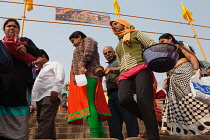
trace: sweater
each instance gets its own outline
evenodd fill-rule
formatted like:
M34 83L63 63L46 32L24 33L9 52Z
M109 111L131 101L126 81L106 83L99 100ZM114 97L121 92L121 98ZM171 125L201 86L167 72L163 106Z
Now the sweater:
M97 76L93 75L93 72L94 68L100 65L99 59L98 46L97 48L98 43L96 41L89 37L85 37L80 44L75 48L73 56L72 65L74 75L78 75L79 67L85 67L86 71L87 70L85 74L87 78L100 78Z
M119 38L119 42L116 48L116 55L118 60L119 68L118 68L121 74L122 73L136 66L144 63L142 56L143 49L151 45L156 44L156 42L150 38L140 31L133 31L135 32L131 32L131 36L130 45L123 43L122 42L122 38L123 37Z

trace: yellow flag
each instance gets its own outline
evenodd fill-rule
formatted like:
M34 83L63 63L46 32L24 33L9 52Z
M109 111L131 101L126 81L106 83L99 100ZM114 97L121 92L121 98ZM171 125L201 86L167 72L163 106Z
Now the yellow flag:
M181 1L182 11L183 18L187 21L194 21L193 16L192 18L192 13L186 8L182 2Z
M29 11L33 10L33 0L26 0L27 11L28 10Z
M120 11L120 7L117 0L113 0L114 4L114 10L116 15L119 15Z

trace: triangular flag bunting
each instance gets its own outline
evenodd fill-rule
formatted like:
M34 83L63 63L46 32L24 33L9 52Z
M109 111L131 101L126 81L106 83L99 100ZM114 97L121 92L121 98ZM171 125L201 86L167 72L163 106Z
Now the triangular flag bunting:
M181 1L182 11L183 18L187 21L194 21L193 16L192 18L192 13L186 8L182 2Z
M33 10L33 0L26 0L27 11L28 10L29 11Z
M114 10L116 15L119 15L120 11L120 7L117 0L113 0L114 4Z

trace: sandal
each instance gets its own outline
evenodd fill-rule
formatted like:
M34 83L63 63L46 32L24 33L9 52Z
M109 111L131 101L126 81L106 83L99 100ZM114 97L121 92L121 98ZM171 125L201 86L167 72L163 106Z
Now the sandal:
M147 137L147 132L145 130L144 132L139 134L138 137L145 138Z
M168 131L166 130L160 130L159 133L160 135L165 136L169 136L170 135Z

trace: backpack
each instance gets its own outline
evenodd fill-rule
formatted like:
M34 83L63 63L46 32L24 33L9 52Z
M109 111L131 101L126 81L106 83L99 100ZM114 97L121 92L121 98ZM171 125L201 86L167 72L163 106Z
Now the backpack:
M12 71L13 69L13 63L12 58L10 54L5 46L0 39L0 73L8 73Z

